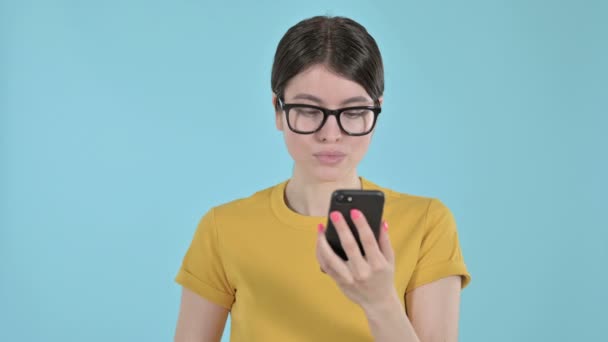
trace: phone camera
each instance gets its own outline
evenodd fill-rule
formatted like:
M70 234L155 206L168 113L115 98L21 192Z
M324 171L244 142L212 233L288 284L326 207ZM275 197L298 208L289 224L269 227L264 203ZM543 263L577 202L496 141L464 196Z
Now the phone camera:
M341 194L337 194L335 198L338 203L352 203L353 199L352 196L347 195L340 193Z

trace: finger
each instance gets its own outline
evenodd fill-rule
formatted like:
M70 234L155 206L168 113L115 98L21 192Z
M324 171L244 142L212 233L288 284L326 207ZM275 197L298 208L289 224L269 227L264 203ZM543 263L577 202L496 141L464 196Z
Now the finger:
M366 261L364 260L359 247L349 227L347 222L344 218L341 213L337 211L333 211L330 215L330 217L338 235L342 247L348 258L349 263L347 264L351 265L354 272L364 272L366 265Z
M329 244L327 240L323 229L319 229L317 241L317 256L323 270L329 275L337 281L348 282L346 283L352 282L353 277L350 270L343 260L337 255L335 253Z
M384 258L380 250L374 234L362 212L356 209L351 209L351 217L357 229L361 243L364 249L367 261L371 264L376 264L382 262Z
M320 246L319 240L320 242L320 235L325 233L324 232L324 228L323 224L319 224L318 227L318 233L316 247L315 251L316 257L319 263L320 269L321 272L326 274L325 269L324 271L325 263L324 259L321 255Z
M388 262L394 265L395 260L394 253L391 242L390 241L390 237L388 231L388 223L385 221L383 221L379 239L379 243L380 249L382 253Z
M326 239L325 234L325 228L323 224L319 224L318 227L318 233L316 247L316 256L319 263L320 270L321 272L329 275L330 274L326 271L329 267L328 266L327 258L324 252L322 252L322 248L321 239Z

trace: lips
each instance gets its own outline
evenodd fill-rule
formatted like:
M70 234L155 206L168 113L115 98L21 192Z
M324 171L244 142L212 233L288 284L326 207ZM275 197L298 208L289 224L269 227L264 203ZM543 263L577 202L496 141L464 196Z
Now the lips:
M339 163L345 158L346 154L338 151L321 151L323 152L315 153L314 155L318 161L322 164L329 165L334 165Z

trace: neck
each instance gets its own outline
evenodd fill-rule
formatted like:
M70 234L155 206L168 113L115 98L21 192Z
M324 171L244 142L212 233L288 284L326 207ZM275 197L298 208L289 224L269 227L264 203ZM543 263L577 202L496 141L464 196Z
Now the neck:
M310 177L294 169L293 175L287 184L285 192L285 199L289 207L293 210L303 215L312 216L327 216L329 209L331 194L337 189L361 189L362 185L355 169L346 176L336 181L325 181Z

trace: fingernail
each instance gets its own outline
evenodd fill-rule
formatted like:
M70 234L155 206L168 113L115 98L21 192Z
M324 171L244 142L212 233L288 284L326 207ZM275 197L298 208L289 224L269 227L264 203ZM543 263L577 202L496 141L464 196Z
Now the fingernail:
M384 231L388 231L388 223L385 221L383 221L383 227Z
M337 222L340 220L340 213L338 211L334 211L330 213L330 217L332 221Z
M319 233L324 231L324 225L321 223L319 223L318 226L318 231Z
M351 217L356 220L360 218L362 214L361 213L359 210L355 209L351 209Z

